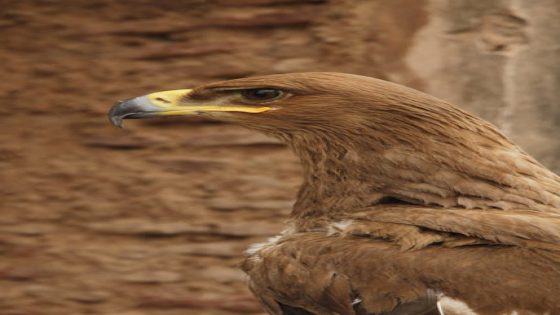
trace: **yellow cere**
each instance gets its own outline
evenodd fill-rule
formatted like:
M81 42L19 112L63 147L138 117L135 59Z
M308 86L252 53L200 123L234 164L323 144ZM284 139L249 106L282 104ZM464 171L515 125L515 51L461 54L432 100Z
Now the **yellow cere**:
M153 105L164 108L173 107L180 103L181 99L190 94L193 89L183 89L179 90L173 90L157 92L149 94L146 96Z
M198 112L234 112L257 113L267 112L273 108L265 106L259 107L254 106L222 105L193 105L189 106L179 105L182 99L187 96L193 90L189 89L184 89L180 90L172 90L153 93L146 95L146 97L152 105L162 108L163 110L157 114L165 116L192 114Z

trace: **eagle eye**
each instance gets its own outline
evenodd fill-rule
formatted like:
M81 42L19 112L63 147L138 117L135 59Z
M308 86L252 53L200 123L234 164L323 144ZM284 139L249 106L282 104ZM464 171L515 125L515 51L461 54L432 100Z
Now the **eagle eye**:
M276 89L268 88L256 88L254 89L249 89L241 91L241 96L248 100L253 101L270 101L278 99L284 96L284 92L280 90Z

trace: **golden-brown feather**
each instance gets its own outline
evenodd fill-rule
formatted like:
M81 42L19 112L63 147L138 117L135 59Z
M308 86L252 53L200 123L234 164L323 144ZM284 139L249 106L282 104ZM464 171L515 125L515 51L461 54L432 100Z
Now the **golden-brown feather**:
M456 298L474 314L560 314L560 214L560 179L511 142L491 124L448 103L417 91L380 80L351 75L328 73L305 73L259 77L228 81L201 87L200 91L221 87L275 87L295 92L293 97L277 103L279 110L265 115L236 117L233 121L281 138L289 144L300 158L304 169L304 181L294 207L291 232L248 257L244 265L256 294L266 297L269 312L275 314L288 313L275 302L314 314L436 314L435 301ZM438 307L448 314L457 312L452 303L440 303Z
M294 210L296 214L307 219L316 215L374 205L385 197L397 198L413 204L474 209L500 209L504 210L521 208L560 214L560 179L511 142L489 123L465 112L453 105L423 93L381 80L352 75L332 73L301 73L258 77L227 81L200 87L197 91L205 91L217 88L268 86L295 91L293 97L275 103L279 110L264 114L234 118L236 122L281 138L290 144L301 160L304 168L304 183Z
M240 121L245 125L279 137L289 143L300 158L304 168L304 181L294 208L292 223L295 232L247 257L244 268L251 278L252 287L265 289L274 301L316 314L437 314L436 301L455 297L475 314L551 314L560 313L560 303L556 297L560 294L560 178L542 166L488 123L445 102L419 92L379 80L339 74L296 74L229 81L227 85L258 85L294 88L305 93L277 113L282 119L268 117L264 121ZM454 313L453 303L438 305L447 314ZM272 314L283 314L279 311L268 309Z
M479 314L509 314L515 311L519 314L556 314L560 312L560 303L556 297L560 289L560 269L557 264L560 259L560 251L539 250L522 246L482 246L465 242L463 246L448 247L443 244L435 243L420 250L404 251L396 244L386 239L349 234L333 235L329 236L320 232L306 232L287 236L275 245L258 252L246 260L243 267L250 277L253 286L272 291L276 301L305 309L315 314L358 314L351 311L345 312L331 307L331 302L321 299L321 292L330 291L331 275L340 275L349 281L348 290L338 291L337 304L348 305L358 299L361 308L372 314L390 311L401 305L423 299L433 291L463 301Z
M276 109L258 114L222 113L213 116L278 137L290 145L303 165L303 182L295 203L289 227L280 238L250 250L243 266L250 278L250 287L270 314L335 314L436 315L440 309L446 314L502 315L507 314L560 314L560 179L500 133L493 125L446 102L415 90L384 81L360 76L336 73L295 73L232 80L205 85L194 89L183 101L187 104L243 104L231 89L278 88L288 96L266 104Z

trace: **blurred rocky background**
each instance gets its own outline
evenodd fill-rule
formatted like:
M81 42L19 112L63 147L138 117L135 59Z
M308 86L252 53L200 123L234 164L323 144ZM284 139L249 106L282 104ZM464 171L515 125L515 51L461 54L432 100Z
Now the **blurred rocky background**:
M118 130L107 123L106 112L115 101L153 91L190 87L200 83L260 74L306 71L340 71L372 76L408 85L453 102L488 119L551 169L560 172L560 0L183 0L133 1L89 0L0 0L0 257L0 315L85 314L148 315L201 314L260 314L261 310L245 286L243 274L237 269L244 248L279 231L289 212L299 182L300 168L289 150L276 140L230 125L198 119L178 119L126 122L128 129Z

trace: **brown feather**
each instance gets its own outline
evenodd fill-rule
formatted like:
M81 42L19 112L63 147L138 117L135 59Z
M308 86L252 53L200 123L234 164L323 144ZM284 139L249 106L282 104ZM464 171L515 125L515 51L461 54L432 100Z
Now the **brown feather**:
M336 73L303 73L241 79L212 84L195 90L202 94L216 88L276 87L293 93L292 97L274 103L280 110L260 115L233 116L228 119L275 136L287 142L301 159L305 179L294 207L291 226L281 239L251 254L243 264L257 295L272 296L278 305L286 305L315 314L437 314L436 303L450 297L463 302L473 314L560 314L560 179L511 142L491 124L448 103L417 91L376 79ZM439 304L439 308L447 314L459 313L449 304Z
M560 214L560 179L511 142L488 122L467 113L453 105L423 93L385 81L359 76L334 73L301 73L248 78L217 83L197 88L198 93L218 88L266 86L294 91L294 96L274 103L281 109L260 115L245 115L232 118L236 122L281 138L290 144L301 160L304 168L304 181L294 209L294 215L308 218L331 212L339 212L374 205L385 197L393 197L413 204L474 209L526 209Z
M360 76L336 73L292 73L225 81L198 87L182 101L186 104L248 105L236 92L240 89L273 88L283 90L287 96L266 104L276 109L258 114L236 113L216 113L211 116L258 130L277 137L289 144L302 163L304 178L293 209L290 225L280 238L251 249L242 267L250 278L250 286L270 314L437 314L439 309L448 314L502 315L507 314L560 314L560 177L548 170L508 139L491 124L451 104L415 90L384 81Z
M361 298L361 307L369 313L380 313L395 310L400 306L422 299L431 291L442 292L447 296L463 301L479 314L509 314L515 311L520 314L560 314L560 302L557 297L560 290L560 251L537 250L520 246L468 246L450 247L434 244L419 250L406 251L386 240L353 236L328 236L320 232L307 232L287 236L276 244L260 251L247 259L243 267L250 277L255 286L273 291L278 300L307 310L315 314L347 314L334 311L329 302L310 292L319 292L328 288L331 282L323 280L325 275L336 273L347 276L353 291L339 292L338 302L350 303L353 292Z

